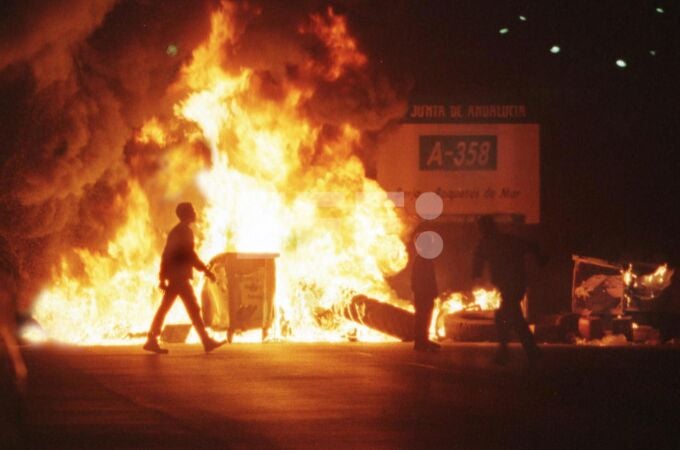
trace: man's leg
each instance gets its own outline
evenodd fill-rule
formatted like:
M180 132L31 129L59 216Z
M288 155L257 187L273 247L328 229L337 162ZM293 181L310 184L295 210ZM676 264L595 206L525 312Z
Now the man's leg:
M508 318L512 327L517 334L530 362L533 362L538 355L539 351L532 334L526 321L523 316L519 303L512 304L512 308L508 311Z
M149 331L149 335L157 338L160 334L165 317L172 306L178 293L172 286L168 286L164 293L161 303L158 308L154 317Z
M208 352L222 345L225 342L217 342L208 336L204 323L200 315L200 309L192 287L188 282L180 284L179 295L182 300L193 325L199 336L206 352Z
M495 360L498 364L503 364L507 363L508 357L509 326L507 315L506 305L502 300L501 306L496 311L494 316L498 340L499 344L496 355Z
M143 347L145 350L162 354L167 353L167 349L162 349L158 344L158 338L160 334L165 317L172 306L177 295L177 292L171 284L166 289L161 302L152 321L148 335L147 341Z
M424 299L417 297L415 305L415 322L414 349L418 351L435 351L440 349L440 345L429 340L429 329L432 317L434 306L434 298Z
M422 299L416 296L415 303L414 335L414 348L417 350L425 348L427 340L427 328L426 321L427 311Z

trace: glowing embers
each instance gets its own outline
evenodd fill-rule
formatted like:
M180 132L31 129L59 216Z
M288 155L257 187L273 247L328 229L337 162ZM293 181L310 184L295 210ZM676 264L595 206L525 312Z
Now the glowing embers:
M179 52L179 48L174 44L169 44L166 49L166 54L171 57L173 57L177 56Z
M667 264L663 264L652 270L654 266L647 264L629 264L626 270L622 270L622 275L625 288L625 295L629 308L641 308L646 309L651 302L662 294L664 290L670 286L674 273L674 269L669 269Z

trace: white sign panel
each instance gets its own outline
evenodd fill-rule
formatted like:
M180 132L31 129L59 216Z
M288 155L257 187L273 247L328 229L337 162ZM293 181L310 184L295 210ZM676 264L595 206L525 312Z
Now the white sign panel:
M459 216L490 214L519 216L527 223L538 223L540 219L539 125L531 123L496 124L492 123L403 123L380 147L377 170L378 181L388 192L403 192L405 208L414 213L415 200L421 193L431 191L442 197L444 205L444 215Z

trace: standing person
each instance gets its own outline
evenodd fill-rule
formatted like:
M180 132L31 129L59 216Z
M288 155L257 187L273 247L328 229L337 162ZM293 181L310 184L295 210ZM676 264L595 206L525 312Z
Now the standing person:
M21 410L22 392L26 386L27 374L27 369L18 345L16 334L16 305L19 281L19 268L18 261L6 240L0 235L0 447L4 444L8 446L3 448L20 448Z
M162 256L160 274L160 287L165 293L151 325L147 341L143 347L147 351L165 354L167 350L160 347L157 340L165 317L178 295L181 299L201 340L206 352L212 351L225 343L225 341L218 342L209 337L200 315L200 309L190 281L193 276L193 268L203 271L207 277L214 281L215 276L199 258L194 249L194 236L189 224L196 222L196 213L191 203L186 202L178 205L176 209L176 214L180 221L170 232Z
M540 353L533 336L524 318L519 304L524 297L527 286L524 255L533 254L543 264L542 258L539 254L537 246L521 239L499 232L494 221L491 216L483 216L478 221L478 227L481 237L474 254L473 269L473 277L480 281L484 267L487 263L492 284L501 292L501 304L495 315L495 321L498 334L499 346L496 356L496 363L505 364L508 360L508 345L510 330L514 330L517 334L531 364L535 363Z
M414 351L436 351L440 349L440 345L429 340L429 328L434 306L434 301L438 294L438 290L433 258L438 256L431 251L434 245L432 237L426 232L418 232L414 234L415 252L411 275L411 288L414 295L415 317L415 336Z
M27 370L16 339L16 308L19 280L19 271L18 262L7 241L0 235L0 351L7 354L11 366L18 383L21 384L26 380Z

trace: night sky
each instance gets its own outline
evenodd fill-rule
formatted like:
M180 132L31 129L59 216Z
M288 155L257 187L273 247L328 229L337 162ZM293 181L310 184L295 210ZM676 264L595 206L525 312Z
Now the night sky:
M373 2L371 11L346 9L357 31L389 72L414 82L412 98L461 99L480 102L511 98L526 100L539 118L541 133L543 238L554 248L566 252L581 253L610 258L661 259L678 257L677 187L679 127L678 95L680 34L677 3L647 1L509 1L424 1L416 2ZM627 64L623 69L616 64L620 58ZM559 53L551 53L552 46L559 46Z

